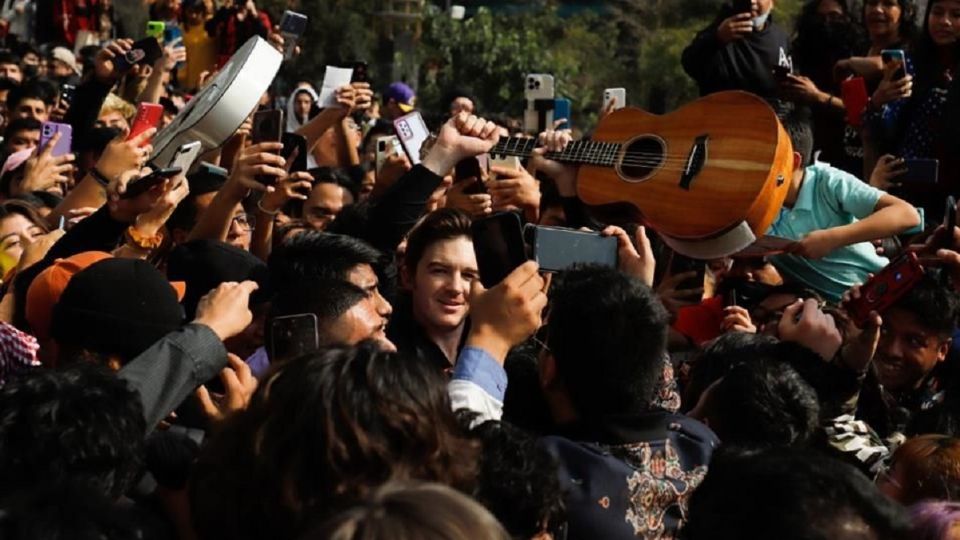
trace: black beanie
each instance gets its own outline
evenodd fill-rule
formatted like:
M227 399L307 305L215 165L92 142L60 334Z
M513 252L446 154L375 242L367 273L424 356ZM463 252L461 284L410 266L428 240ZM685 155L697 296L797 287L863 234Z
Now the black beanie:
M179 303L175 289L161 273L149 263L142 260L111 258L93 264L73 277L54 308L50 335L61 345L75 346L102 354L118 354L123 363L130 361L167 334L179 328L183 322L183 310Z
M240 282L249 280L257 282L260 287L251 297L251 306L261 303L269 297L266 287L268 286L268 269L264 262L249 252L221 241L201 239L185 243L175 248L170 254L167 264L167 276L172 281L182 281L186 283L186 292L182 303L188 319L193 317L200 299L213 289L226 282Z

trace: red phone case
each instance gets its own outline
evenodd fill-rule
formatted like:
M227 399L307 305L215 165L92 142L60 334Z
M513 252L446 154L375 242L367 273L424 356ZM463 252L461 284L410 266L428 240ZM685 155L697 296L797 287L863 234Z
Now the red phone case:
M161 105L150 103L141 103L138 107L137 114L127 140L130 140L149 129L158 125L162 117L164 109ZM140 146L146 146L150 141L146 141Z
M846 111L846 119L847 123L854 127L861 127L862 123L862 116L869 100L864 79L861 77L854 77L843 82L841 90L842 98Z
M849 303L847 310L854 322L861 327L867 320L871 311L881 313L895 303L912 289L924 277L924 269L919 263L915 253L910 252L892 262L862 286L860 298Z

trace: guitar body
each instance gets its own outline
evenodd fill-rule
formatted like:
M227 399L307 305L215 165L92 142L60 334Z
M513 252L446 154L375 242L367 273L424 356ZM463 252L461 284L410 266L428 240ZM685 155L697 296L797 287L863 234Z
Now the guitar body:
M639 210L648 225L663 234L682 240L706 240L720 235L745 221L758 237L764 234L778 214L791 182L793 170L793 152L789 137L771 108L760 98L746 92L730 91L713 94L695 101L668 115L657 116L635 108L624 108L609 114L597 127L593 140L619 144L614 167L583 165L578 176L578 195L587 205L603 205L627 202Z

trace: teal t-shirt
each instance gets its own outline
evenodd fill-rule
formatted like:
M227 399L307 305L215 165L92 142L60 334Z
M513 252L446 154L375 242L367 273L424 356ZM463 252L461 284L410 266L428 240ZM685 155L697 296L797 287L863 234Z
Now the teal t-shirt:
M841 170L822 163L816 163L807 167L797 200L793 208L783 207L767 234L795 240L800 240L810 232L851 224L872 214L879 200L884 192ZM784 277L801 282L821 293L828 300L838 302L848 288L866 281L868 273L875 273L888 264L887 259L876 254L875 247L868 241L836 249L820 260L813 260L793 255L779 255L772 258L773 263Z

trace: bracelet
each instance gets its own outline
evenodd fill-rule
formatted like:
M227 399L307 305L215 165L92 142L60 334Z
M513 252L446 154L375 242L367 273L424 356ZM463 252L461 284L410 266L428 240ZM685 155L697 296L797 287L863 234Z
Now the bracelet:
M125 234L126 240L126 244L138 249L145 251L150 251L159 248L162 244L164 236L161 230L153 236L149 237L144 236L137 230L135 226L129 226Z
M280 209L273 211L272 212L265 209L262 205L262 199L260 199L257 203L257 208L262 212L265 214L269 215L274 216L278 215L281 211Z
M95 166L89 170L89 173L94 180L103 187L107 187L110 182Z

